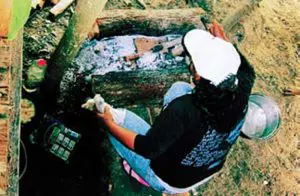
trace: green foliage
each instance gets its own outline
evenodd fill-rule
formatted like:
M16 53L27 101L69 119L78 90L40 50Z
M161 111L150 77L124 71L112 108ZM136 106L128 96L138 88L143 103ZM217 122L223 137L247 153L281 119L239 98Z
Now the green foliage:
M248 190L244 190L242 191L244 196L251 196L250 192Z
M244 39L244 34L241 32L237 32L236 35L235 35L238 42L242 42Z
M206 0L199 0L197 1L199 6L200 7L207 12L211 12L211 7Z
M250 148L243 140L239 139L236 143L231 150L230 154L229 152L229 157L230 159L234 158L236 159L237 155L239 160L249 160L247 159L251 158L252 152Z
M6 119L8 116L6 113L0 113L0 119Z
M0 67L0 73L4 73L7 72L7 68L4 67Z
M252 180L256 182L262 182L265 178L266 174L265 174L259 169L256 168L252 170L252 174L251 179Z
M207 183L201 186L197 189L198 195L204 195L205 191L209 188L209 183ZM215 195L217 194L216 192Z
M13 0L12 13L9 29L8 38L10 40L14 39L17 35L19 31L25 23L27 20L29 16L31 8L31 0Z
M192 7L200 7L208 13L211 13L212 11L212 9L210 3L207 1L209 0L188 0L188 4Z
M250 147L244 142L242 140L238 140L236 144L233 148L229 156L231 158L238 158L237 162L236 164L231 166L229 170L230 170L230 174L233 179L234 184L238 186L240 186L241 179L245 176L249 176L250 169L247 163L251 157L252 152L251 151Z
M232 175L234 183L238 186L240 186L240 182L243 176L249 176L249 172L250 170L247 164L247 161L245 160L241 160L237 165L233 165L230 169L231 177Z

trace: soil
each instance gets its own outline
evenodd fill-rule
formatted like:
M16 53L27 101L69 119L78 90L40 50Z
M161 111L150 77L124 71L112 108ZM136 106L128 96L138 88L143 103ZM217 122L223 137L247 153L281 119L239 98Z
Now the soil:
M239 19L236 26L229 34L232 41L236 42L239 48L255 68L257 77L253 92L259 92L275 99L281 109L281 115L282 121L277 135L268 141L252 141L241 139L231 154L225 167L222 174L209 184L206 193L215 193L220 189L224 193L256 195L272 194L270 195L300 194L300 147L299 149L300 135L298 130L300 130L299 111L300 100L299 97L286 97L282 96L282 91L287 88L300 89L300 80L299 76L300 64L299 51L300 17L300 2L292 0L264 0L253 6L252 10L247 10L247 14ZM217 19L221 22L225 19L235 15L233 13L241 9L241 1L232 0L232 1L221 0L216 3L214 12ZM248 155L239 148L241 144L247 146ZM237 37L242 35L243 40L239 43ZM230 176L233 176L235 183L230 182ZM242 1L245 5L249 1Z
M221 172L209 183L200 189L192 191L191 195L300 195L300 97L284 97L281 92L287 88L300 88L300 79L298 70L300 70L300 2L296 0L263 0L259 1L243 11L243 6L250 4L251 0L221 0L211 1L200 1L210 3L208 7L212 7L211 14L221 23L229 20L236 21L228 34L232 42L235 42L241 51L255 68L257 76L253 92L262 93L273 98L278 104L281 110L281 125L277 134L272 139L265 141L257 141L240 138L227 159L226 165ZM59 165L44 154L39 148L34 147L33 155L37 153L42 156L34 161L41 161L42 167L36 162L30 167L30 171L34 171L35 167L39 167L38 171L52 177L39 183L46 191L50 185L60 187L60 192L49 191L54 195L68 195L65 189L75 181L79 183L74 188L73 195L80 195L77 188L82 183L84 188L80 188L81 194L89 188L100 187L92 195L103 195L108 194L119 195L126 190L127 195L154 195L155 193L144 191L135 191L128 186L122 187L117 183L124 183L120 180L111 181L122 177L120 166L112 165L113 171L109 174L107 165L103 164L103 159L110 159L110 151L90 151L85 157L88 162L81 161L69 168ZM148 8L165 9L176 8L186 8L192 6L183 0L144 0ZM141 9L135 0L129 5L122 1L111 0L105 9L126 8ZM35 189L22 181L21 194ZM98 179L101 183L89 185L86 182L93 182L93 172L102 177ZM60 169L55 172L53 168L47 172L48 160ZM105 155L101 158L89 159L93 154L101 153ZM87 169L93 166L97 167L96 162L102 167L95 171ZM37 174L25 177L29 181L38 175ZM82 120L79 114L71 119ZM77 177L72 180L69 174L73 174ZM240 15L235 13L241 11L245 12ZM79 164L84 164L82 169L78 170L80 168ZM115 176L110 180L109 175ZM102 145L109 145L104 141ZM93 139L96 136L88 136ZM57 178L63 179L57 182ZM40 193L46 193L39 189ZM101 133L99 137L104 138ZM51 176L51 172L56 174ZM93 148L98 147L94 144Z

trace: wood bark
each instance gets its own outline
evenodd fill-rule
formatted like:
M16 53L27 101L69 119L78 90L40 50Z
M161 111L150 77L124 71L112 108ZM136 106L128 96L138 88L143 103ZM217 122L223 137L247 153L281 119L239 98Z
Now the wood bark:
M152 36L160 36L172 33L184 34L190 30L194 28L200 28L204 29L204 27L200 20L201 16L205 15L205 11L200 8L190 8L188 9L182 9L160 10L113 10L109 10L103 11L97 20L100 30L100 36L97 38L120 35L136 34L140 34Z
M76 0L63 0L61 1L53 7L50 11L54 16L56 16L60 14Z
M0 195L18 195L19 179L19 153L20 131L20 120L19 122L20 114L21 86L22 78L22 67L23 35L22 30L12 42L5 39L0 40L0 68L5 68L2 74L7 75L5 82L1 82L1 77L0 80L0 152ZM2 92L1 89L5 89Z
M52 96L57 92L59 84L63 75L65 70L70 66L80 47L83 41L87 38L88 32L92 26L94 22L99 15L106 4L107 0L86 0L84 1L78 1L76 7L75 12L71 18L69 26L60 43L58 47L51 58L50 63L49 69L47 72L44 89L46 94Z
M93 76L92 83L93 90L95 94L100 93L105 99L109 103L116 107L122 107L126 106L135 105L145 106L162 104L163 96L175 81L184 81L189 82L190 75L186 67L179 67L177 68L168 69L162 70L132 71L126 72L111 72L103 76Z

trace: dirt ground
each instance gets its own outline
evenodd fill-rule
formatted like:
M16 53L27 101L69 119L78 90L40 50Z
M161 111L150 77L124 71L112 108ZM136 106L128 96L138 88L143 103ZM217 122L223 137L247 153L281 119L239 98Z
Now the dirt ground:
M223 193L216 190L224 190L224 194L266 195L296 195L300 194L300 118L300 101L299 97L286 97L282 96L282 90L286 88L300 88L300 80L298 72L300 68L300 28L299 24L300 20L300 2L295 0L263 0L246 13L244 17L240 18L236 28L230 34L231 40L236 40L235 36L242 34L243 40L237 45L240 49L254 66L257 74L257 78L253 92L258 92L273 97L280 106L282 118L281 126L277 135L269 141L252 141L241 139L229 157L226 168L224 168L223 173L210 183L204 193L214 193L223 194ZM214 7L214 13L217 19L221 22L231 16L243 6L240 1L233 1L219 0ZM230 176L233 177L234 184L230 179ZM242 3L249 3L247 0Z
M239 48L245 54L256 69L257 77L255 87L253 91L263 93L274 98L280 106L282 114L282 123L279 132L273 139L263 142L245 141L252 152L248 162L250 173L257 168L261 163L261 169L269 171L267 177L262 184L256 183L255 186L252 182L246 181L242 181L242 186L251 190L251 196L254 193L264 193L268 191L273 194L293 193L300 194L300 124L299 107L300 101L299 97L282 97L282 90L286 88L300 88L300 80L298 71L300 67L300 38L300 28L299 24L300 20L300 2L295 0L263 0L248 14L239 21L244 29L244 40L239 44ZM225 1L220 1L220 4L215 7L220 12L219 19L225 16L228 10L224 12L224 8L237 9L231 6L235 3L230 4Z

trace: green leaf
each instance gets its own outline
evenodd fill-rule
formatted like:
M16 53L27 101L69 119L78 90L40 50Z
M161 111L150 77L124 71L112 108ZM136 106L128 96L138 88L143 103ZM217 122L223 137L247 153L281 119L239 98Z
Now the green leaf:
M17 35L19 31L23 26L26 22L29 16L31 8L31 0L13 0L12 15L12 16L9 28L8 39L10 40L14 39Z

